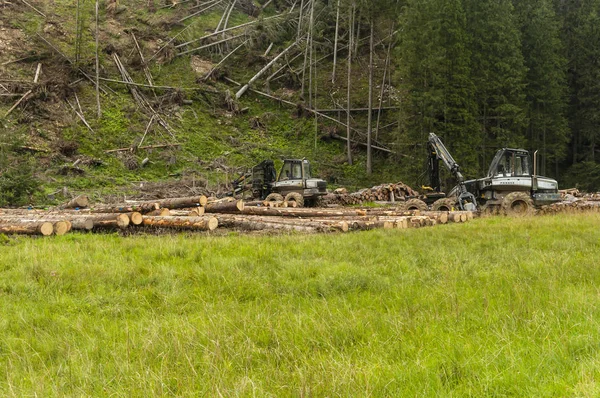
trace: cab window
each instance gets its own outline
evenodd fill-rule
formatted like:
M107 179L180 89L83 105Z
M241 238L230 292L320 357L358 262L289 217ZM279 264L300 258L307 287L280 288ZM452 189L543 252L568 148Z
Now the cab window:
M303 162L304 166L304 176L306 179L310 179L311 177L311 168L310 163L306 162Z
M281 171L281 173L279 179L281 181L288 180L292 178L292 173L291 164L289 163L285 163Z
M302 177L302 165L299 163L294 163L292 166L292 179L301 179Z

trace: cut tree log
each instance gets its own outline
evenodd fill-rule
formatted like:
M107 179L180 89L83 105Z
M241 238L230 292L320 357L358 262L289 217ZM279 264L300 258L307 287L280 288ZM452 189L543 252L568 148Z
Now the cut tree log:
M129 213L124 213L129 217L131 225L141 225L143 221L143 217L141 213L137 212L131 212Z
M85 216L93 220L94 224L94 228L117 228L124 229L128 227L130 223L130 217L126 214L107 214L103 215Z
M327 217L343 216L351 214L346 211L328 209L304 208L278 208L256 207L246 207L240 213L247 215L277 216L290 217L303 217L307 218L314 217Z
M16 234L39 235L47 236L51 235L54 231L54 227L52 223L48 222L36 221L25 221L19 222L18 220L14 220L10 221L0 220L0 233L7 234Z
M211 231L217 228L219 224L219 222L217 218L211 216L197 217L188 217L166 216L162 217L158 216L143 216L143 225L157 227L190 230L194 230Z
M245 231L282 230L314 233L319 232L316 228L304 225L285 224L281 223L267 222L261 222L250 220L245 220L233 218L229 218L226 216L220 215L218 216L220 225L226 228L240 229Z
M107 205L100 206L96 206L91 209L91 213L129 213L131 212L148 213L152 211L160 209L161 207L158 203L154 202L137 202L135 203L126 203Z
M181 215L185 215L183 214L175 214L179 212L175 210L172 211L168 209L164 208L161 208L148 213L146 213L146 215L151 216L162 216ZM186 213L188 212L184 212L182 213Z
M53 226L54 228L54 232L57 236L61 236L66 234L71 228L71 223L67 221L56 221Z
M69 230L92 230L94 225L92 218L79 215L69 214L46 213L42 214L32 213L34 214L30 214L16 215L18 214L4 215L0 216L0 224L4 220L15 220L13 219L36 222L49 222L54 223L59 221L63 221L67 222L69 226Z
M220 215L215 216L219 219L220 225L225 226L232 225L237 223L237 228L244 229L250 223L266 224L259 229L267 229L273 225L271 224L280 224L301 227L308 227L323 232L333 231L346 232L349 230L349 226L348 222L341 220L306 219L294 219L268 216L264 217L258 216Z
M81 195L74 198L60 208L67 209L87 208L89 204L89 200L88 196L84 195Z
M218 202L208 203L204 206L206 213L240 213L244 211L244 202L241 200L237 201L229 202Z

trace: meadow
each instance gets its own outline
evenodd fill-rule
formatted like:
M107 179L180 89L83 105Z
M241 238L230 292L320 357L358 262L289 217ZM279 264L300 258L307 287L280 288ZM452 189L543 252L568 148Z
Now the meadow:
M0 247L0 395L5 396L284 396L313 397L356 396L390 397L411 396L575 396L600 396L600 218L599 214L518 218L490 218L415 230L385 230L346 234L254 236L231 234L224 236L194 235L136 236L70 234L62 237L2 239Z

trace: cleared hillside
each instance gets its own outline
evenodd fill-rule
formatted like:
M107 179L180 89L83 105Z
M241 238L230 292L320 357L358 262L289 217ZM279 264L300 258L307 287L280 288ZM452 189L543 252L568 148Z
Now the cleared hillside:
M302 98L301 81L304 55L307 51L306 40L297 38L299 14L284 3L269 4L264 10L241 1L229 12L224 3L185 20L199 10L194 2L167 7L157 3L152 9L147 1L122 2L112 9L111 2L100 2L98 33L100 118L97 110L95 79L96 28L93 1L57 1L30 3L36 10L18 1L3 6L0 21L0 120L2 139L2 159L5 170L17 176L31 172L42 183L42 190L20 201L49 202L62 200L63 186L71 193L84 191L92 196L131 195L148 186L147 181L184 180L184 184L170 183L166 188L219 193L240 170L266 158L305 157L313 160L316 172L332 183L354 187L401 179L403 173L395 165L394 155L374 150L374 175L366 177L364 148L354 145L354 165L348 165L344 143L331 138L332 134L346 135L345 127L331 118L347 121L345 112L331 112L317 118L306 110L309 91ZM311 45L316 54L325 54L312 70L311 106L316 109L344 108L346 100L346 70L342 60L338 60L336 84L331 83L331 43ZM367 106L368 82L368 44L365 52L363 39L352 74L354 85L351 95L353 107ZM282 102L250 91L238 100L232 99L239 88L234 82L246 82L291 44L293 48L269 69L268 75L280 71L266 86L264 76L251 87L287 102ZM247 27L212 36L196 45L179 45L214 32L227 12L229 28L251 22ZM353 140L364 142L365 111L352 112ZM386 58L386 42L382 40L375 54L375 64L379 66L377 80L381 79ZM397 116L382 111L380 126L392 124ZM235 48L234 53L207 77L209 72ZM386 88L386 106L393 106L393 99ZM318 13L333 13L333 8L321 7ZM179 55L202 45L208 48ZM381 36L384 40L389 33L381 26ZM383 129L379 141L386 142L386 135ZM229 42L212 45L225 37ZM374 88L379 96L381 82ZM33 83L40 64L38 81Z

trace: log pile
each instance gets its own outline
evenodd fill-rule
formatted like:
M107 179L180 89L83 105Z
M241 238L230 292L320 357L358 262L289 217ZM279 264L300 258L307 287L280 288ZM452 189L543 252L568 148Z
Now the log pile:
M327 205L336 204L345 206L350 205L359 205L368 202L390 202L405 201L407 197L413 197L418 196L417 192L407 185L401 182L393 184L386 184L375 186L371 188L367 188L353 193L348 193L345 188L341 188L323 197L323 204Z
M404 211L401 204L394 208L307 208L285 207L287 203L252 203L248 205L242 201L230 198L223 200L210 199L205 197L187 197L185 198L171 198L148 202L130 202L105 205L93 205L85 209L80 208L81 202L48 210L22 209L0 209L0 233L38 235L62 235L74 230L81 231L125 230L143 227L144 232L150 229L161 230L177 230L214 231L217 227L248 231L294 231L315 233L322 232L347 232L352 230L393 229L416 228L454 222L466 222L474 216L470 212L432 212ZM381 187L372 191L390 194L400 187L389 187L385 190ZM75 205L76 209L68 208Z
M538 214L551 214L570 213L593 212L600 212L600 197L597 197L597 199L584 199L568 200L541 207L538 211Z

